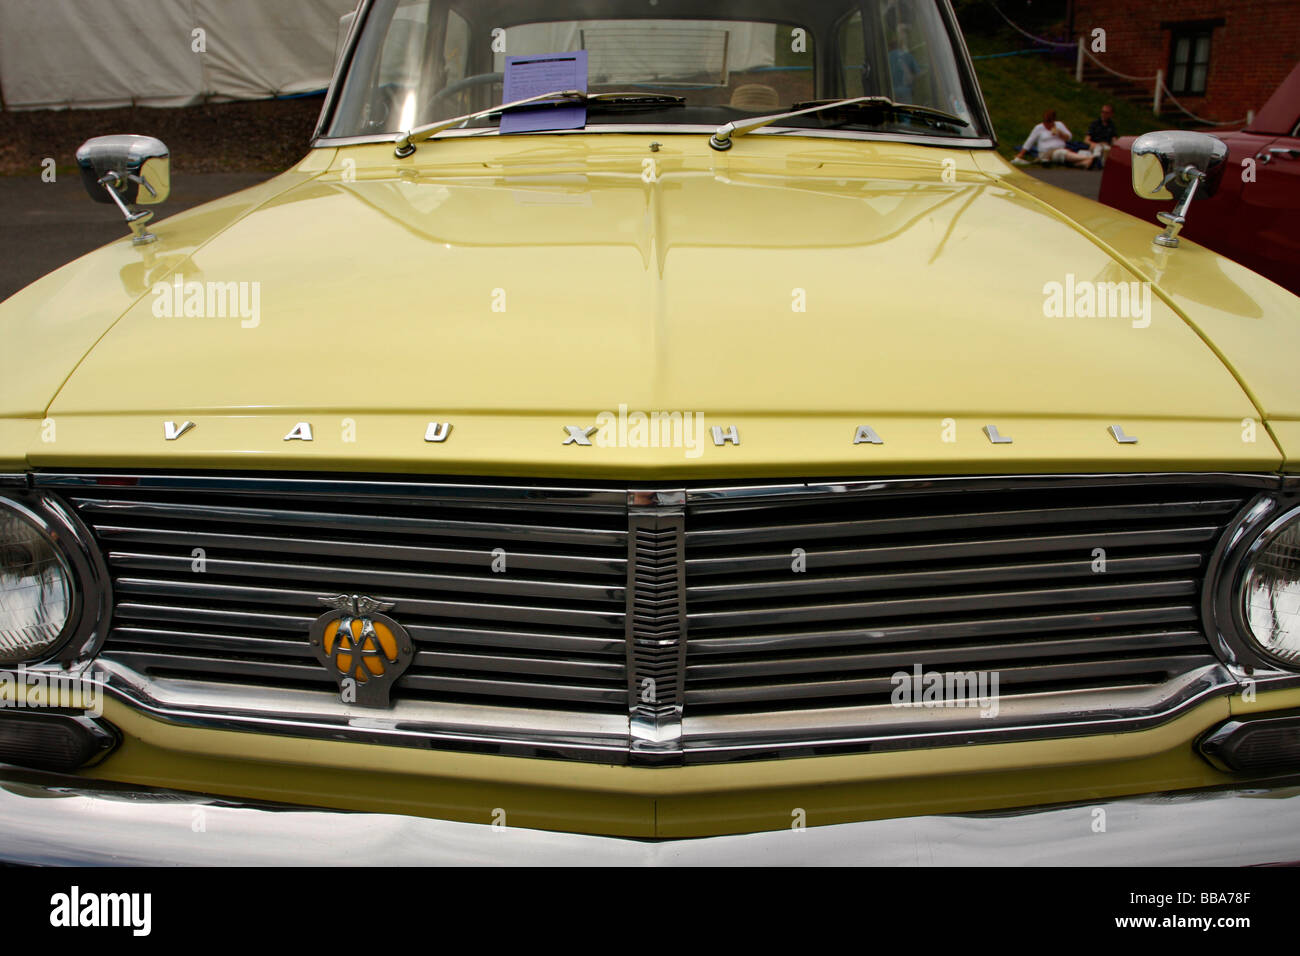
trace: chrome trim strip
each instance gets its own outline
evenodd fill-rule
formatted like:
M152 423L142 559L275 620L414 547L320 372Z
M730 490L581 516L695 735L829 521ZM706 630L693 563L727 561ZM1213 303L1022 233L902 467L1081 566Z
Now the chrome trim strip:
M625 633L629 715L633 749L639 751L646 762L680 763L681 724L685 699L685 672L687 637L684 536L685 515L681 504L653 504L629 506ZM660 500L678 500L681 496L675 491L667 491Z
M538 482L534 484L415 479L403 481L392 477L277 477L272 474L205 474L125 472L92 473L41 471L27 475L32 487L62 490L105 486L259 494L401 499L425 502L445 499L459 506L479 504L491 508L513 503L523 508L549 504L588 506L622 515L628 506L628 487L603 484L576 486ZM754 499L763 504L785 496L796 498L828 494L905 494L934 491L959 491L974 487L990 490L1011 490L1027 487L1063 489L1100 486L1231 484L1246 488L1281 489L1284 476L1274 473L1157 472L1131 473L1000 474L975 476L821 479L804 482L740 482L719 486L701 482L685 485L686 503L696 508Z
M777 756L818 756L865 751L876 752L1087 736L1144 730L1164 724L1208 700L1238 692L1241 686L1221 664L1208 664L1162 685L1145 685L1127 689L1090 690L1001 696L997 727L979 716L978 708L896 708L886 705L805 711L779 711L718 716L686 716L683 722L683 742L687 764L770 758ZM1257 690L1276 690L1300 687L1300 674L1261 678ZM901 725L895 720L900 710L916 716Z
M871 694L886 698L898 685L892 676L865 677L810 675L798 670L785 670L771 676L767 683L734 686L698 685L688 688L686 699L688 716L695 707L713 705L776 705L782 702L812 701L822 713L838 698ZM1167 655L1152 657L1130 657L1088 662L1028 662L994 667L1001 688L1008 690L1007 697L1017 696L1013 690L1019 686L1087 679L1103 680L1110 683L1127 678L1131 680L1158 673L1168 678L1157 686L1164 690L1184 676L1206 666L1220 666L1208 650L1179 652L1175 650ZM978 696L964 699L958 710L968 713L977 707ZM890 705L877 711L882 715L906 715L907 709ZM1121 687L1106 688L1120 695ZM745 716L753 718L753 710L747 708ZM897 661L893 666L896 672L903 668ZM920 664L909 661L916 668Z
M807 828L793 834L787 829L688 839L635 839L510 827L505 836L492 824L260 803L6 768L0 775L0 861L31 865L136 865L337 866L341 854L351 866L509 865L514 866L855 866L1079 866L1244 865L1300 862L1300 786L1286 777L1264 784L1174 792L962 814L916 816L819 826L814 815ZM1104 837L1086 838L1098 808L1113 822ZM202 806L208 833L194 833L195 808Z
M882 133L771 126L752 132L751 137L773 136L870 142L887 142L943 148L972 149L993 149L996 141L987 137L970 138L900 133ZM566 130L549 130L507 134L511 136L566 136L602 134L700 135L707 148L707 140L717 129L717 125L699 124L591 124L582 128ZM391 147L399 132L341 137L317 137L311 144L312 148L329 148L370 144L384 144ZM430 143L445 139L496 137L501 136L496 128L444 130L424 142Z
M469 751L524 757L574 759L613 764L658 765L663 762L632 739L625 715L403 700L385 713L342 704L333 692L277 689L194 680L149 678L114 660L98 660L80 674L110 696L158 720L191 727L269 733L286 736ZM917 718L904 724L881 719L899 710L877 706L683 717L681 747L687 763L711 763L868 750L872 752L1107 734L1147 729L1174 719L1207 699L1237 692L1241 685L1221 664L1209 664L1160 685L1144 685L1133 690L1074 691L1000 696L999 707L1015 721L992 726L971 709L910 710ZM1300 687L1300 675L1260 676L1257 691ZM1135 714L1117 714L1117 700L1138 708Z
M224 475L168 473L85 473L37 472L32 475L34 487L62 491L101 487L201 491L235 494L371 499L428 503L443 501L462 507L504 508L577 507L621 515L626 507L625 489L521 483L501 484L488 482L408 480L362 477L355 478L277 477L270 475Z
M249 731L315 739L342 740L429 749L434 748L537 758L560 757L611 764L626 764L628 748L627 719L625 715L440 702L436 704L406 700L396 701L390 710L380 711L343 704L332 690L314 691L261 688L204 681L148 678L113 660L100 660L81 675L105 694L164 722L198 728Z
M924 667L934 664L972 665L976 662L1014 660L1019 662L1003 673L1013 673L1025 668L1050 665L1058 658L1122 651L1142 653L1179 651L1209 662L1215 662L1198 630L1183 629L1168 632L1152 631L1114 635L1061 637L1054 640L1037 637L1019 641L987 641L954 649L950 647L921 647L912 649L907 655L907 663ZM687 665L688 678L697 679L749 677L760 678L771 675L832 674L836 664L847 670L898 667L899 657L896 649L855 648L846 654L834 654L834 649L816 646L796 650L797 656L774 661L742 651L738 654L723 653L718 660L719 647L713 650L713 660L693 642L691 646L693 661ZM725 638L715 643L725 644Z
M373 0L360 0L354 19L344 43L344 47L335 66L313 134L313 141L319 138L330 121L338 101L344 77L351 66L359 41L363 26L373 4Z
M1177 484L1195 485L1210 484L1238 485L1244 488L1276 489L1281 487L1281 476L1274 474L1244 473L1163 473L1087 473L1036 475L1009 475L852 479L841 481L820 480L806 483L750 484L687 488L687 504L694 510L745 507L752 503L765 506L775 502L825 495L859 496L971 490L1014 490L1024 488L1070 489L1074 488Z
M939 5L940 16L943 20L958 62L962 86L968 101L968 105L972 105L980 127L990 134L991 146L997 147L997 133L988 110L973 62L965 38L950 0L943 0Z

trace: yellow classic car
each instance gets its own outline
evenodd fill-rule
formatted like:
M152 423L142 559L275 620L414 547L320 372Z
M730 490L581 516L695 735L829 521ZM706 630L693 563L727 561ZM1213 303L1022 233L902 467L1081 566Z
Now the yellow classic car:
M1054 188L1003 161L948 0L362 0L308 154L265 184L164 220L152 216L170 186L167 146L143 134L92 139L77 156L90 195L127 216L123 238L39 280L0 307L0 858L21 862L1033 862L1286 862L1300 853L1300 298L1177 234L1231 169L1212 137L1167 131L1134 143L1133 187L1153 201L1148 222Z

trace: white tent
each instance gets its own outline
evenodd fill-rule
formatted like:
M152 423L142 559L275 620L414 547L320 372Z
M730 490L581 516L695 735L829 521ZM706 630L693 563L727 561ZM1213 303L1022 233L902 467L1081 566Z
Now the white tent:
M0 91L7 109L143 106L183 106L207 100L254 99L319 90L327 86L333 69L341 17L357 6L357 0L3 0L0 4Z

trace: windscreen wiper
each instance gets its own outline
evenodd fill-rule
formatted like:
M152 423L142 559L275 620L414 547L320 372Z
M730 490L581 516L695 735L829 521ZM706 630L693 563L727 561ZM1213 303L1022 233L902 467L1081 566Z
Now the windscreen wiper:
M905 115L911 115L940 120L959 127L969 127L968 122L952 114L920 105L895 103L892 99L882 96L863 96L845 99L818 101L809 106L788 112L728 123L718 128L710 139L710 145L716 150L726 150L730 148L735 137L784 120L839 108L863 107Z
M399 135L395 140L395 153L400 159L413 155L416 141L429 139L438 132L478 119L529 107L584 105L589 107L595 105L619 108L650 108L685 105L685 98L677 95L632 91L604 92L591 94L578 90L557 90L496 106L480 111L424 125Z

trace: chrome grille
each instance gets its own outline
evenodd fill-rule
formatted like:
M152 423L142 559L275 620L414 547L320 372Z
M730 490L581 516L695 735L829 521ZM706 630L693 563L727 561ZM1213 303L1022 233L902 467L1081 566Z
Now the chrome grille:
M658 489L403 479L173 475L44 475L33 481L71 504L96 537L113 581L113 622L100 656L124 697L161 715L208 713L214 722L284 733L372 739L399 744L656 764L925 745L929 743L1092 733L1166 720L1196 700L1232 686L1202 630L1202 585L1227 528L1276 477L1243 475L1056 476L1026 478L907 479ZM308 647L309 625L324 612L321 597L358 592L385 602L416 644L416 660L394 686L392 711L372 710L360 724ZM930 672L997 672L1004 713L994 721L931 717L890 707L896 674L917 668Z
M900 671L997 671L1002 694L1159 682L1216 661L1201 631L1199 605L1203 571L1225 524L1244 504L1241 488L1099 487L1001 489L973 484L950 491L880 489L743 505L707 500L688 515L686 574L689 630L686 702L687 714L887 704Z
M308 650L307 629L324 611L321 595L359 591L391 602L416 645L416 659L399 683L396 698L487 702L624 712L627 699L624 642L626 531L622 515L549 502L539 496L513 508L501 502L446 502L402 497L403 487L390 485L380 494L345 497L304 493L277 496L178 492L151 488L105 487L70 499L102 543L116 593L115 619L102 655L151 676L216 678L274 686L331 689L334 681Z

